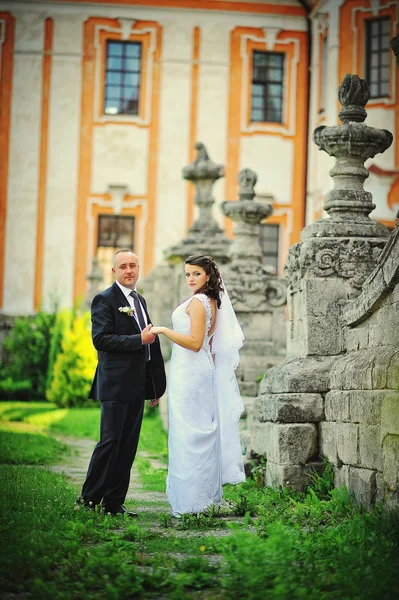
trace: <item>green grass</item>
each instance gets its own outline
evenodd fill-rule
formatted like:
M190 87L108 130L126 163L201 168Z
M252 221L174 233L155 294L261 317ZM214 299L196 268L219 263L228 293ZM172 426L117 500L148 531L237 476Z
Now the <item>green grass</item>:
M57 463L70 454L70 447L48 436L36 433L32 433L9 431L0 429L0 463L7 464L47 465Z
M81 408L59 409L54 404L46 402L0 402L0 421L27 423L39 429L50 431L59 435L98 440L99 435L100 413L99 407L91 408ZM140 445L154 458L165 457L167 453L167 434L160 426L159 411L149 416L144 416L140 439Z
M62 476L38 467L2 465L0 469L1 502L0 507L1 544L0 559L0 586L4 594L43 600L116 600L169 598L173 599L302 600L396 600L399 587L399 512L376 508L368 512L354 505L346 490L331 490L332 472L327 466L324 478L314 476L313 487L304 495L289 489L275 490L258 486L261 478L235 486L225 486L225 497L230 505L232 516L223 511L173 520L166 502L126 502L140 511L138 519L133 521L120 517L112 518L74 508L75 491ZM32 443L38 460L45 460L45 444L37 444L38 437L47 439L44 432L57 426L64 432L91 430L96 409L69 409L62 416L50 405L9 403L1 418L8 418L6 433L16 436L37 436ZM160 428L159 416L145 418L140 445L146 456L138 461L140 474L146 486L153 490L164 485L165 470L151 467L150 459L166 455L166 435ZM18 457L19 446L10 446L9 455Z

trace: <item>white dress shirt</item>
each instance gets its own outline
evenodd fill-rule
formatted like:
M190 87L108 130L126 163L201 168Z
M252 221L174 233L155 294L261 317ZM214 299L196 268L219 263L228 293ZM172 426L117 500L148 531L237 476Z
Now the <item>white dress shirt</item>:
M134 300L132 296L130 296L131 291L137 291L136 288L133 290L122 285L116 280L116 283L119 287L125 296L129 304L134 310L133 316L138 324L140 329L141 329L136 312L134 304ZM139 300L144 320L146 325L148 325L148 321L146 313L140 299Z

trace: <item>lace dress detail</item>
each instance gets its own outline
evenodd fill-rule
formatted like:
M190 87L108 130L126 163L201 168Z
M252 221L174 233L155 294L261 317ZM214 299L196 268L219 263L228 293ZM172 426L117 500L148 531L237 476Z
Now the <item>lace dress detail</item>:
M210 344L209 332L212 320L212 311L209 298L204 294L196 294L177 307L172 315L173 330L189 336L191 325L190 318L186 310L192 300L197 299L204 305L206 313L206 332L202 346L198 354L174 343L170 362L168 389L169 435L169 465L167 481L167 495L174 515L202 512L211 505L220 503L222 498L222 475L221 446L219 416L215 388L215 369Z

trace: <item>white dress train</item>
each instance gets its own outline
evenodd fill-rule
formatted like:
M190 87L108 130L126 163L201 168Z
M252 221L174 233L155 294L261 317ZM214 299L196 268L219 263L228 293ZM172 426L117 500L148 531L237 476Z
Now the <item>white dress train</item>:
M204 341L198 354L174 343L168 377L169 449L169 466L167 480L167 495L174 515L202 512L210 506L219 504L222 499L222 483L237 483L245 479L242 463L242 457L237 420L232 428L220 422L223 411L219 410L220 394L217 390L217 376L211 348L209 332L212 320L212 311L209 298L204 294L196 294L177 307L172 315L173 330L189 336L191 327L190 318L186 311L189 304L194 298L198 300L204 305L206 313L206 327ZM226 430L228 435L225 446L223 439Z

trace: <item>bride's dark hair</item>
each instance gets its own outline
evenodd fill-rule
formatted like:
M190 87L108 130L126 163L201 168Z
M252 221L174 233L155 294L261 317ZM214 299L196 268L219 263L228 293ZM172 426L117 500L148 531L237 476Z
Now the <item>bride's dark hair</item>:
M184 264L199 266L203 268L208 276L210 277L206 285L195 293L203 293L215 300L219 309L221 305L221 300L220 293L224 291L221 276L218 268L212 257L204 254L196 254L190 256L186 259Z

